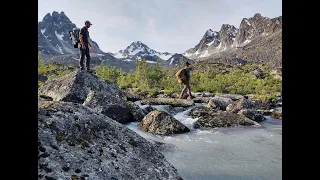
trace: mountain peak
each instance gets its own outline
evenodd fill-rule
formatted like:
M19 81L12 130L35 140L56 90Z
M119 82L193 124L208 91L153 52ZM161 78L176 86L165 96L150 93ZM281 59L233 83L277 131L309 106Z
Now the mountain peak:
M152 49L145 44L140 41L133 41L126 49L122 50L117 51L119 52L113 53L115 58L130 58L136 60L138 60L144 58L148 60L149 62L153 61L152 62L160 58L160 59L165 60L169 59L172 55L171 53L165 52L158 52Z
M212 37L217 36L218 32L214 31L211 29L210 29L206 31L205 36L208 37Z
M253 16L256 18L261 18L263 16L259 13L257 13Z
M47 13L42 20L42 21L46 21L47 20L52 19L52 17L50 13Z
M222 24L222 28L231 28L235 26L228 24Z
M140 41L134 41L135 44L144 44Z
M46 54L50 55L73 54L79 53L79 49L73 47L73 45L69 37L69 31L70 31L77 26L67 17L63 11L59 12L53 10L52 14L48 13L46 14L41 22L39 22L38 29L38 49ZM92 43L98 54L102 52L97 44L93 40Z
M59 12L55 11L52 12L52 17L59 16L61 14Z

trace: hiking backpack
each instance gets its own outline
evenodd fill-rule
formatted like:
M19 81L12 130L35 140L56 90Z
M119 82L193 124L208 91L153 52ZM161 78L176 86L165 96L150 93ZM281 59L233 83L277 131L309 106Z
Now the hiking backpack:
M186 80L186 76L185 73L186 69L184 68L182 69L181 69L176 73L176 77L178 81L179 84L180 82L180 84L184 81Z
M80 38L79 40L80 32L80 28L73 28L73 30L69 31L69 35L71 40L72 40L72 45L73 43L74 48L79 48L80 46Z

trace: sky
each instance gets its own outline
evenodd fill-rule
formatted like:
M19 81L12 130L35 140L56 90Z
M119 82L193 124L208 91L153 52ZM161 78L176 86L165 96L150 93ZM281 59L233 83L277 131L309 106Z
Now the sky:
M135 41L141 41L149 47L159 52L182 53L198 44L202 37L209 28L215 31L220 31L222 24L230 24L238 28L242 19L253 17L255 13L259 13L263 16L271 18L282 16L282 0L67 0L38 0L38 22L42 21L43 17L48 13L55 11L59 12L63 11L69 19L79 27L83 26L85 20L90 20L93 25L89 29L91 38L95 41L104 52L116 52L125 48Z

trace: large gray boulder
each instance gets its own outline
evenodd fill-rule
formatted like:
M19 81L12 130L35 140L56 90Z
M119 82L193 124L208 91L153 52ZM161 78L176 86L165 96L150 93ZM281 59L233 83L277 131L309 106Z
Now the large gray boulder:
M243 109L239 111L238 114L244 115L246 117L254 121L259 122L260 122L266 119L263 115L263 114L258 111L254 109Z
M124 123L135 121L135 116L132 108L128 105L127 100L127 94L120 89L116 84L107 82L100 79L94 75L86 72L81 71L77 71L68 75L58 78L47 81L44 85L39 88L38 93L41 97L44 95L50 97L55 101L73 102L83 104L91 108L97 112L101 113L119 122Z
M130 107L126 101L114 96L111 94L107 92L97 93L92 92L90 93L89 93L87 98L83 105L85 105L91 108L97 112L101 113L121 123L125 123L135 121Z
M196 107L190 111L190 116L194 118L198 118L198 120L194 123L193 127L195 128L204 129L208 129L218 127L229 127L241 125L246 126L257 125L257 123L247 118L243 115L237 114L232 113L206 107Z
M230 98L226 97L214 97L210 99L208 103L208 107L215 108L219 108L217 109L223 110L225 111L228 105L232 103L234 101Z
M191 131L184 125L179 121L166 112L157 110L156 110L147 114L141 122L140 120L139 126L141 130L155 134L162 135L180 134L183 133Z
M102 93L107 92L112 95L116 98L120 98L121 99L126 100L126 94L118 88L116 84L106 82L100 79L94 75L86 72L80 71L76 71L62 77L49 80L38 89L38 95L45 95L53 98L54 101L61 101L68 102L83 103L87 98L89 93L94 92L98 92Z
M147 110L141 108L137 105L134 103L130 101L128 101L128 104L130 108L130 110L133 116L134 121L139 121L139 122L148 114Z
M181 179L177 171L154 146L154 145L123 125L101 114L94 111L89 107L76 103L67 102L39 101L38 108L38 179L44 180L51 179L86 179L93 180L116 179L120 180L135 179L148 180L152 179L173 180L177 180Z
M227 112L237 113L241 110L244 109L253 108L254 106L253 102L249 99L245 98L243 98L237 101L235 101L228 105L226 109Z

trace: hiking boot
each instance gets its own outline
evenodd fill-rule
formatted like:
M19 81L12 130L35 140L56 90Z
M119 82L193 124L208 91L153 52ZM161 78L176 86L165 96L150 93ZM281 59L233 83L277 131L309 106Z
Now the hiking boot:
M187 96L185 95L183 95L178 98L180 99L187 99Z

